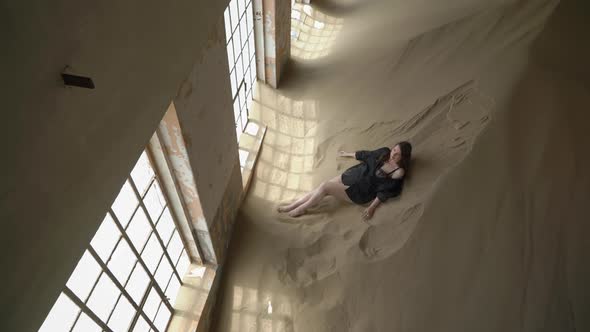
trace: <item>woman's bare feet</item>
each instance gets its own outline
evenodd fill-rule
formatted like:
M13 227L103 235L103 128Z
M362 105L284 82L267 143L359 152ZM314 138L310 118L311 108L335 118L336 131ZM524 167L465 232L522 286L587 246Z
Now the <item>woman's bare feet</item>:
M291 217L296 218L306 213L305 209L300 208L296 208L289 212L288 215Z

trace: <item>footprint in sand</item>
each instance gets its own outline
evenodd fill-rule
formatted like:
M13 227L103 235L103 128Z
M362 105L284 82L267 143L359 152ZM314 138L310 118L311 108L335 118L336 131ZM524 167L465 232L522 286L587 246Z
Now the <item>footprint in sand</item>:
M287 250L284 267L279 272L280 279L285 283L293 283L299 286L306 286L315 281L321 280L330 275L336 270L337 260L335 256L331 255L328 249L334 247L332 242L336 239L329 235L323 235L309 246L304 248L291 248Z
M448 145L448 147L453 148L457 148L462 146L467 142L461 137L455 137Z
M387 257L401 249L409 238L416 226L418 221L422 214L423 208L422 203L418 203L406 209L396 218L375 226L371 226L367 228L357 244L359 248L366 258L371 259L378 259Z
M470 124L470 121L461 122L456 120L455 120L453 124L453 125L456 130L460 130L464 128Z
M349 240L353 235L355 233L351 230L346 231L343 235L343 239L345 240Z

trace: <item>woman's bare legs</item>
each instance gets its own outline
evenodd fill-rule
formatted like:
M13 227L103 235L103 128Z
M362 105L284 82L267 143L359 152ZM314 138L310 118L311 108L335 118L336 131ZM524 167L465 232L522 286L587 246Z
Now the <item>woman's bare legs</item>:
M312 192L308 194L301 199L294 203L299 203L296 207L291 210L289 214L292 217L297 217L305 213L307 209L313 206L319 202L323 197L327 195L331 195L335 197L344 201L351 202L347 195L345 191L348 187L342 183L340 175L339 176L329 181L324 182L317 188ZM303 200L304 197L307 200Z
M305 195L294 202L286 206L281 206L278 208L278 212L289 212L307 201L314 193L317 189L314 189Z
M321 185L315 189L309 192L305 195L294 202L286 206L281 206L278 208L278 212L289 212L293 210L308 201L312 196L315 193L320 189ZM330 180L330 182L334 182L342 184L341 177L342 176L337 176ZM348 198L347 195L346 198Z

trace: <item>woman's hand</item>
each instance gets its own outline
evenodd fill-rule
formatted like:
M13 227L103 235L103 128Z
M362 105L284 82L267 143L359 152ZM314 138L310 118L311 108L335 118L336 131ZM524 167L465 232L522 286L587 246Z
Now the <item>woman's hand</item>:
M354 157L354 153L352 153L344 151L338 151L338 156L341 157Z
M362 219L365 221L367 221L372 218L376 209L381 203L379 199L379 198L376 197L373 201L363 213L362 215Z
M362 219L365 221L367 221L371 219L374 214L375 210L374 208L370 207L368 207L362 214Z

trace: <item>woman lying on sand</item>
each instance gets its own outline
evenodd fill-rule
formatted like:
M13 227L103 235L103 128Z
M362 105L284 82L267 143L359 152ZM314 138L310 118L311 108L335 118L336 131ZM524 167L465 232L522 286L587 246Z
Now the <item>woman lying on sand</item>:
M403 141L395 145L392 149L385 147L372 151L359 151L352 153L340 151L338 156L345 157L355 157L360 163L346 170L343 174L321 184L315 189L296 201L288 205L279 207L278 212L289 212L289 216L296 217L305 214L307 209L315 205L326 195L331 195L344 201L361 205L373 201L363 213L362 217L366 220L370 219L378 206L389 198L397 196L401 193L405 177L409 169L412 147L410 143Z

